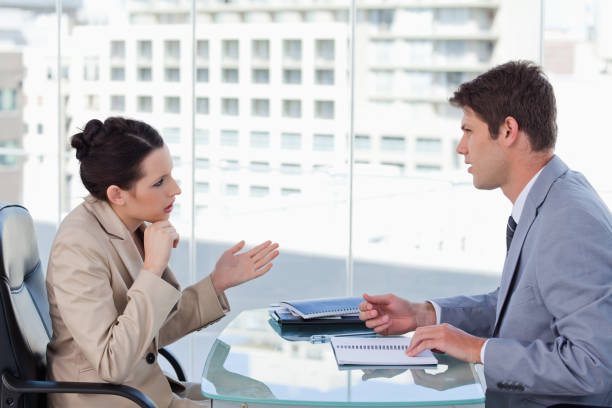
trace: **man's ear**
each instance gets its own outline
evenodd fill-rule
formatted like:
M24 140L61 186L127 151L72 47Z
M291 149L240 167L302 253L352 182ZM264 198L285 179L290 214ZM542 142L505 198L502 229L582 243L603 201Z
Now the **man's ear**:
M511 116L507 116L504 121L500 127L499 137L502 138L502 142L508 147L512 145L517 141L519 133L519 128L518 123L515 118Z
M107 188L106 193L109 202L119 206L123 206L125 203L124 191L117 186L116 185L112 185Z

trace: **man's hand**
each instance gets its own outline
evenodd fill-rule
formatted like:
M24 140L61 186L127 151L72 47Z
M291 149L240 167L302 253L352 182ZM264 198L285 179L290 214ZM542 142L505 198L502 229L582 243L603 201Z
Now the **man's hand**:
M401 334L411 331L420 326L435 324L436 320L435 312L431 303L413 303L392 294L388 294L377 296L371 296L363 294L365 301L359 305L359 318L364 321L368 328L373 328L377 334L388 335Z
M460 360L472 363L482 363L480 357L480 353L486 339L471 335L451 325L445 323L438 325L428 326L417 328L413 336L409 347L406 351L407 356L414 356L427 349L444 352Z

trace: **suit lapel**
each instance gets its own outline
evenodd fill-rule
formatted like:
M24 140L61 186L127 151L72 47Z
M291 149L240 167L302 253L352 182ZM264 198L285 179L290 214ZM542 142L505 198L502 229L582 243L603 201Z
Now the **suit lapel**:
M517 272L517 268L520 258L524 242L531 227L537 216L539 208L545 200L551 187L557 179L568 171L568 168L558 156L554 156L544 168L535 182L527 197L522 213L504 264L498 299L497 304L495 328L493 333L496 335L503 317L505 307L511 295L514 286L513 281Z

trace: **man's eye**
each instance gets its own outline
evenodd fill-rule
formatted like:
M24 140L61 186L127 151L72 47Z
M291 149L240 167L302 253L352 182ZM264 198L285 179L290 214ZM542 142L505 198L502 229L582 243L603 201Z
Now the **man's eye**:
M158 187L161 186L163 182L163 178L161 179L156 183L152 186Z

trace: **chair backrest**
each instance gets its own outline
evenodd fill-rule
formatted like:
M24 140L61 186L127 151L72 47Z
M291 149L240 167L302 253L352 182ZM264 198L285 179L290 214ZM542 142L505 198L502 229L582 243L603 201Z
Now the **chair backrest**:
M33 221L27 210L23 206L0 203L0 351L0 373L7 371L22 379L45 380L46 358L46 348L52 334L52 329L43 271L39 255ZM31 396L24 402L25 406L39 406L39 400L35 396Z

